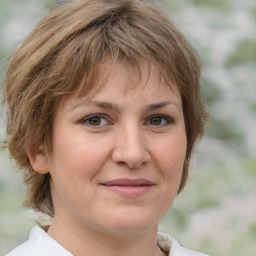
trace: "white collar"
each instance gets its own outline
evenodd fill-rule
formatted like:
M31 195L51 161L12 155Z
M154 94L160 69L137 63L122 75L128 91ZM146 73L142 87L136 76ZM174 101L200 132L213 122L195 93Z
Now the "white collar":
M168 235L162 234L163 233L158 233L157 238L158 244L160 248L164 251L169 253L168 256L207 256L207 255L197 252L189 250L185 248L181 247L177 240Z
M56 241L45 232L44 229L38 226L34 226L31 230L28 241L27 241L16 248L8 254L6 256L48 256L74 256L69 252ZM180 246L178 242L173 238L169 236L164 234L158 233L157 237L157 241L160 248L164 251L168 253L168 256L207 256L207 255L192 251L186 249Z

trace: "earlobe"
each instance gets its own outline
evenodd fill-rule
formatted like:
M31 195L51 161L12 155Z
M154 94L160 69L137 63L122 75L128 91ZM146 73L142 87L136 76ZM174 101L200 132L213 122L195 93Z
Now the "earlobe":
M30 163L34 170L40 174L45 174L49 172L48 166L47 159L45 152L45 151L42 145L41 145L36 153L27 152Z

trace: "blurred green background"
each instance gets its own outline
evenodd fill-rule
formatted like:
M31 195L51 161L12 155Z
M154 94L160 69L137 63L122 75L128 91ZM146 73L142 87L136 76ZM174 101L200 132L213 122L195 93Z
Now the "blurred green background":
M256 256L256 111L256 0L183 0L179 1L171 0L164 1L153 1L158 5L163 7L169 14L171 19L189 40L198 52L203 62L202 81L202 95L209 105L211 115L211 119L206 128L206 135L196 148L191 167L190 177L186 188L177 198L172 208L160 223L160 231L170 234L180 241L183 246L213 255L238 256ZM4 255L8 251L20 243L26 240L30 229L35 223L34 219L41 218L32 211L21 207L22 201L26 190L22 183L22 178L16 170L15 164L10 161L7 151L0 151L0 255ZM54 5L54 1L48 0L0 0L0 81L2 85L4 71L8 62L8 56L17 48L21 41L31 30L34 26ZM4 121L4 111L0 107L0 141L4 140L5 136Z

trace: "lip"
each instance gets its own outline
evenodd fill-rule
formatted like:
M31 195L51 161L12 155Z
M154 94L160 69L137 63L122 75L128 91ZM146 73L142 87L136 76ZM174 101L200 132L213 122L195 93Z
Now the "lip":
M139 197L145 194L151 190L155 184L152 182L148 180L144 179L117 179L109 181L100 184L111 191L123 196L132 198Z

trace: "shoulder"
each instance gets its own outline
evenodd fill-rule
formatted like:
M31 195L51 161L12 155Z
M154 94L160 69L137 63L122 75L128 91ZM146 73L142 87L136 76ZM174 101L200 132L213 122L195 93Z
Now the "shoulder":
M158 233L158 244L164 251L169 252L168 256L208 256L208 255L198 252L194 251L181 247L177 240L168 235L162 234L163 233Z
M61 246L53 239L49 236L47 234L43 229L38 226L37 226L33 228L32 229L29 235L29 239L24 243L20 245L14 249L6 255L4 256L73 256Z

